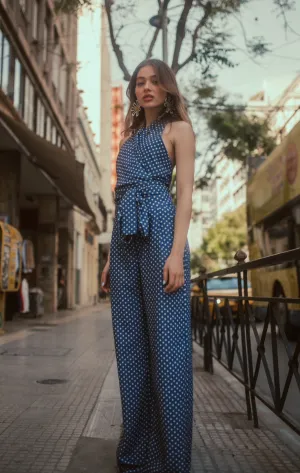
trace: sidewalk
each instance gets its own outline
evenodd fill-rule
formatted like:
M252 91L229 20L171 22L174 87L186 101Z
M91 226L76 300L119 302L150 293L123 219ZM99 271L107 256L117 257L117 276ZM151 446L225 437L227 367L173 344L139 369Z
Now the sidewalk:
M10 326L8 334L0 338L0 472L5 473L115 473L115 450L120 433L121 409L112 332L110 307L108 302L91 309L34 320L26 321ZM195 347L194 358L194 420L192 473L287 473L300 471L300 439L264 408L260 408L260 429L254 429L252 423L247 420L242 387L225 371L215 363L215 375L204 373L201 350ZM56 379L60 384L41 384L36 381L54 383Z

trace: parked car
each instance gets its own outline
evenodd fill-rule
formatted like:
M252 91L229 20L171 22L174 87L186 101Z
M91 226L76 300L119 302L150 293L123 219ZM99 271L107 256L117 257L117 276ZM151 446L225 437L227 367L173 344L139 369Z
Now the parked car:
M224 277L209 279L207 281L207 294L209 298L209 307L212 311L215 301L216 301L220 309L221 315L224 311L225 303L226 298L232 296L238 296L238 278L235 276L224 276ZM199 284L193 283L191 287L191 295L199 295L199 297L203 298L203 292L202 288L197 285ZM230 307L233 314L236 314L238 309L238 301L230 299L228 301ZM251 297L252 295L252 290L250 281L248 281L248 296ZM249 302L252 304L252 301Z

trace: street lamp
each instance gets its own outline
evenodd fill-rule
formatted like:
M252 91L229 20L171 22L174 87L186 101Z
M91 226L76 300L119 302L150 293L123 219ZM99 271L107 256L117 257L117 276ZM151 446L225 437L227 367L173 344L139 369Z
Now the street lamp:
M149 22L151 26L156 27L154 28L162 29L162 45L163 61L167 63L168 63L168 32L167 28L170 21L171 20L167 17L167 13L166 10L161 9L158 14L150 18Z

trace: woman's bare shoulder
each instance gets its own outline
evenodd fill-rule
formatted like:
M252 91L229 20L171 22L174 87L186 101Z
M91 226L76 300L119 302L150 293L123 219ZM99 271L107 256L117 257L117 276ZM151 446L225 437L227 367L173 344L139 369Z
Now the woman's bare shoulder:
M189 132L187 133L193 132L193 128L192 128L191 124L185 121L181 120L182 121L176 121L172 123L172 127L174 127L174 131L177 133L182 133Z
M167 130L166 130L172 142L175 144L179 141L183 139L190 139L194 140L195 137L193 129L190 123L189 123L185 121L175 121L173 122L168 124Z
M173 121L175 122L170 122L166 124L165 129L165 133L167 134L172 133L176 136L179 132L180 136L182 133L191 132L193 133L193 129L189 122L181 121Z

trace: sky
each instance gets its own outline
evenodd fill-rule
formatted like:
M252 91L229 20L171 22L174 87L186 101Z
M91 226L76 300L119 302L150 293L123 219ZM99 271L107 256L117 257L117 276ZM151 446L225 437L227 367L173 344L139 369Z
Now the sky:
M300 71L300 0L295 1L295 10L288 15L290 29L285 30L282 19L276 15L273 0L252 0L249 5L245 6L237 19L233 19L228 26L228 30L233 33L232 44L237 50L232 57L233 61L239 65L232 69L223 69L218 71L218 85L222 90L231 95L239 95L241 101L246 102L253 95L264 88L271 100L279 96L293 79ZM96 134L96 142L100 141L100 85L99 81L100 69L100 40L101 34L100 9L98 6L93 13L85 11L79 20L78 43L78 59L80 63L78 74L78 86L84 91L82 95L84 102L87 107L93 130ZM124 21L128 26L121 31L117 42L123 47L125 61L130 73L144 57L143 46L146 47L150 42L154 29L149 23L149 18L157 13L157 0L137 0L138 9L131 11L130 15ZM269 44L270 52L261 59L252 60L247 52L241 23L248 38L263 35ZM172 56L174 44L176 20L181 9L176 7L181 4L181 0L171 0L169 15L171 19L168 36L170 62ZM125 89L128 84L122 80L123 76L112 50L111 54L112 74L113 85L123 83ZM191 66L178 75L179 86L184 87L187 75L191 77L197 77L197 70ZM154 50L154 57L162 58L161 35ZM190 42L187 38L182 49L182 55L180 59L184 59L190 48Z

